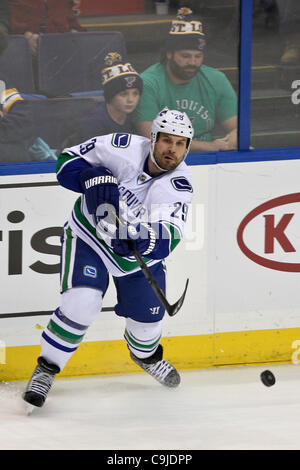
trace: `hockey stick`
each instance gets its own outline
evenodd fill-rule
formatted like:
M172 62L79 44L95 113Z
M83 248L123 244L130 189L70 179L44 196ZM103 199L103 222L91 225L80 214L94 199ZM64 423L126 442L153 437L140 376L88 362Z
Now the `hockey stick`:
M131 242L132 251L142 271L158 298L161 302L170 316L173 316L179 311L183 304L185 297L189 281L189 279L187 279L184 291L182 295L177 302L172 305L168 302L162 290L146 264L143 259L141 255L135 248Z
M172 305L168 302L163 292L154 276L147 265L144 261L142 256L136 249L133 241L128 240L129 245L133 252L134 256L142 271L144 275L148 281L156 295L170 316L173 316L179 311L183 304L185 297L189 281L188 278L186 282L184 291L182 295L177 302ZM124 227L124 222L115 214L117 225L123 225Z

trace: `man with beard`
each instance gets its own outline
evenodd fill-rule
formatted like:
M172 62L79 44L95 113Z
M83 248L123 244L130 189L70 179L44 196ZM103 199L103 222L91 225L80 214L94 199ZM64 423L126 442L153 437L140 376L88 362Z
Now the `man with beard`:
M195 134L191 148L191 152L229 150L237 148L237 99L236 94L227 78L222 72L203 64L206 41L201 22L190 19L192 12L189 8L181 8L178 12L177 19L173 22L161 61L151 66L141 74L144 86L142 95L134 117L136 132L149 138L152 120L160 109L165 106L184 112L188 115L193 124ZM217 122L220 123L226 134L223 138L213 140L212 133Z

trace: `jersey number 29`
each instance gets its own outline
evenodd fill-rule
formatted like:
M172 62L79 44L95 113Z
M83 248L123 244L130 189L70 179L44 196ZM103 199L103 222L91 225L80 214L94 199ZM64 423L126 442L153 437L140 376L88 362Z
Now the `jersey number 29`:
M185 203L180 202L176 202L175 204L174 202L175 210L171 213L171 217L177 218L181 218L184 222L186 222L188 210L188 205Z
M89 142L81 144L80 147L80 153L81 155L85 155L87 153L95 147L96 138L94 138L89 141Z

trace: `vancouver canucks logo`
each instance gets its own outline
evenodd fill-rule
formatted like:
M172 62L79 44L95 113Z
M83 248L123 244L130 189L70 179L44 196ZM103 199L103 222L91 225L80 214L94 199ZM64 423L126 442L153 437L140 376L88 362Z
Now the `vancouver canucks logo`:
M95 267L91 266L85 266L83 270L84 275L88 277L96 278L97 276L97 269Z
M125 148L129 146L131 138L131 135L126 133L117 133L112 135L112 144L114 147L121 148Z
M171 183L174 188L178 191L184 191L193 192L193 189L191 185L186 178L182 176L183 177L176 177L171 179Z

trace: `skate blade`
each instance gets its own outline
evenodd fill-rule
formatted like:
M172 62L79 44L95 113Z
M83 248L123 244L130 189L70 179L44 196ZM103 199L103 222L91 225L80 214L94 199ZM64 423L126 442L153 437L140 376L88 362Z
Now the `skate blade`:
M24 407L26 416L30 416L36 407L33 405L26 402L24 402Z

